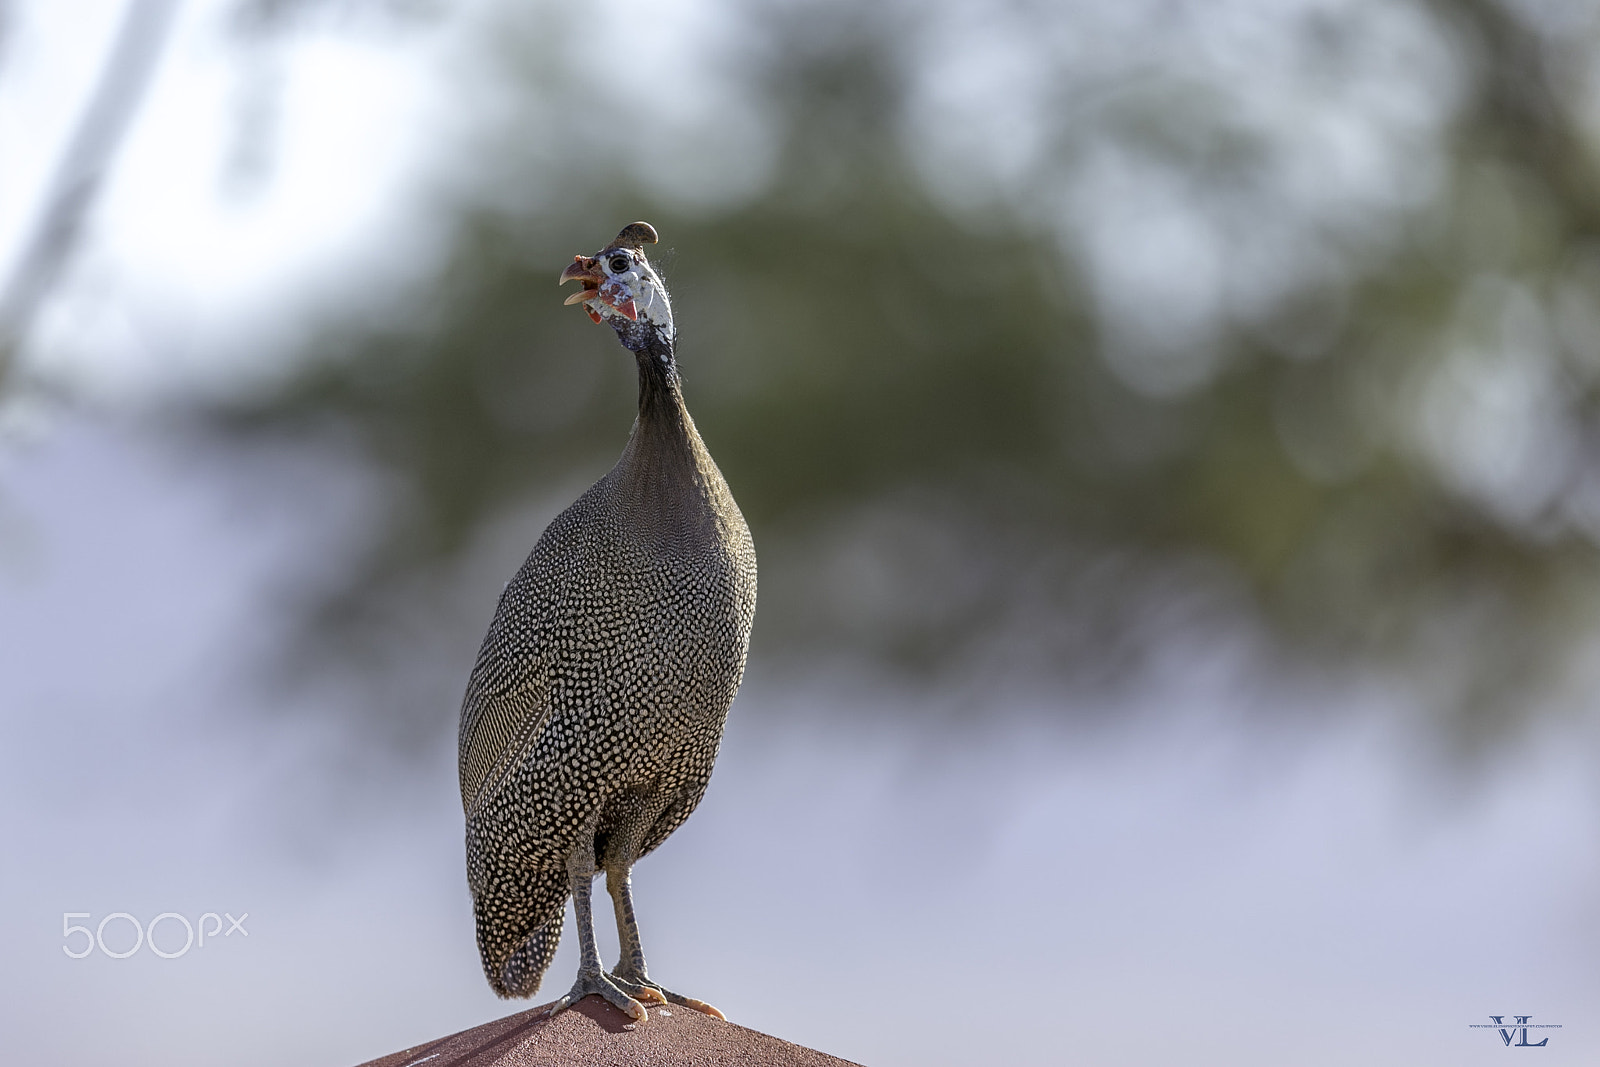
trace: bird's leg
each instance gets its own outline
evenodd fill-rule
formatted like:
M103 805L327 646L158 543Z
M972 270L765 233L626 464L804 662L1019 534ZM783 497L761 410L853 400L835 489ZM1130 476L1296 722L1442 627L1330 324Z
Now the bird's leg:
M608 869L606 884L613 901L617 924L620 950L618 963L612 974L618 977L637 982L647 981L647 969L631 895L631 870L623 867L620 871Z
M580 843L569 858L568 867L581 953L578 976L573 988L552 1007L551 1014L559 1012L590 994L598 994L637 1022L646 1021L648 1013L637 990L626 990L603 971L598 954L591 905L591 885L594 875L593 837L589 835L580 835ZM665 1004L666 998L654 989L644 989L642 1000Z
M725 1020L726 1016L715 1007L697 999L680 995L664 988L648 976L631 895L631 865L608 866L606 874L607 889L613 900L617 922L620 946L620 959L611 976L619 986L635 996L652 993L670 1002Z

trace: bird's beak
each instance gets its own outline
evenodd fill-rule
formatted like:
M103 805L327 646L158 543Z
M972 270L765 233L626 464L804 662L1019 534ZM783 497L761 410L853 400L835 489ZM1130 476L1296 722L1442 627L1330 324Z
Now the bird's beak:
M564 306L579 303L585 304L584 310L595 323L599 324L602 320L600 313L588 305L589 301L599 298L599 289L605 278L597 259L576 255L573 262L566 267L560 277L558 284L564 284L574 279L582 282L582 291L570 294L564 302Z
M568 281L576 279L589 283L586 287L594 288L604 281L604 276L600 268L598 259L576 255L573 263L568 265L562 273L559 280L559 284L564 284Z

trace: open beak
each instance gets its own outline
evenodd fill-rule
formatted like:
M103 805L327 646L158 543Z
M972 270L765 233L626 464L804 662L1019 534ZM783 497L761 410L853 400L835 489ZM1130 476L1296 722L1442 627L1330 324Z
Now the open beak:
M602 316L590 303L596 300L612 308L630 320L637 321L637 309L631 294L621 282L607 278L600 267L598 259L577 255L561 274L558 285L575 279L581 282L583 289L569 295L563 304L582 303L586 312L595 323L602 323Z
M598 297L598 291L605 278L596 259L577 255L561 274L558 284L564 284L575 279L582 283L582 291L569 295L563 304L585 303L584 309L593 321L598 324L602 321L600 313L588 306L588 302Z

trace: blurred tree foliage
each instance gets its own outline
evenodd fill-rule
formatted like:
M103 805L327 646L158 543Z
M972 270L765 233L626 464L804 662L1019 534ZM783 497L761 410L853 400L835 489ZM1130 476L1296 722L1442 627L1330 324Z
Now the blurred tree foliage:
M667 245L690 406L752 524L765 569L757 653L835 645L923 671L975 662L1102 665L1140 641L1141 618L1228 574L1293 646L1345 660L1402 663L1447 683L1460 722L1504 722L1532 682L1557 683L1593 629L1600 488L1593 471L1600 344L1600 177L1595 158L1591 16L1536 16L1510 0L1416 0L1412 3L1139 5L1091 18L1092 5L720 4L731 45L707 50L724 79L719 109L738 133L703 143L691 123L652 128L638 102L653 78L648 57L582 58L583 20L552 5L518 6L483 49L499 95L465 143L442 148L474 163L438 204L452 234L436 271L378 313L331 325L291 381L218 414L228 433L279 435L326 429L359 447L401 486L374 550L330 593L319 635L379 630L385 590L446 565L513 504L602 472L621 447L635 386L627 355L560 297L556 273L635 217L653 221ZM1372 144L1338 137L1411 108L1373 165L1407 189L1364 199L1316 160L1359 158ZM1015 52L988 60L991 96L962 88L986 15L1014 29ZM1245 66L1202 62L1225 20Z

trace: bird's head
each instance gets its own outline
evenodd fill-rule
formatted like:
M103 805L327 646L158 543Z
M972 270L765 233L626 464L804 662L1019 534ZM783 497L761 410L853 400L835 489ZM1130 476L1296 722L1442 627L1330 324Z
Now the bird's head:
M625 227L613 242L591 257L577 255L561 274L560 283L576 280L584 287L567 298L565 304L581 303L594 323L609 322L625 346L635 351L653 344L671 346L676 334L666 286L642 252L643 245L658 242L657 232L646 222L634 222Z

